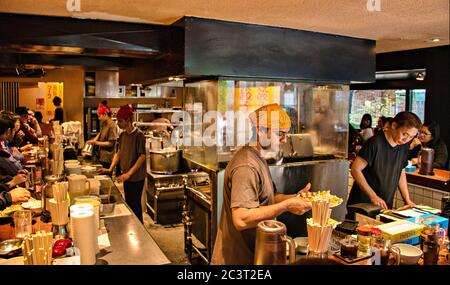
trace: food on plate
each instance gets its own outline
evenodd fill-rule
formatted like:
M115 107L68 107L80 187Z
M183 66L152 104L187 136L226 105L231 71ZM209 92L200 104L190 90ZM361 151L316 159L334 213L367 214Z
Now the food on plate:
M25 209L37 209L41 208L41 200L37 200L31 197L28 201L21 204L21 206Z
M327 191L307 192L299 193L298 196L299 196L310 202L314 201L315 200L330 200L330 207L335 207L339 205L343 202L343 199L334 195L331 194L329 190Z

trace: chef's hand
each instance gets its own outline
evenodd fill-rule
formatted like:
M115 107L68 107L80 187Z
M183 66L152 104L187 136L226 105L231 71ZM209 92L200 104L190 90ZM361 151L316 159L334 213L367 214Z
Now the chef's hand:
M371 197L371 202L376 205L384 209L388 209L387 205L384 200L377 196L376 196L372 198Z
M287 210L292 213L298 215L302 215L311 209L312 205L310 205L312 204L301 197L297 196L296 197L290 198L284 201L287 203Z
M110 170L105 168L102 168L97 171L99 174L108 174L112 172Z
M98 143L94 140L89 140L88 139L87 144L93 145L96 145Z
M297 196L299 196L303 193L305 193L309 191L311 187L311 183L307 182L309 183L302 189L297 193Z
M123 182L129 179L131 175L127 173L121 174L120 176L116 177L117 181L119 182Z
M24 202L28 201L31 195L29 191L23 188L16 188L8 192L10 193L12 199L12 203L20 202Z

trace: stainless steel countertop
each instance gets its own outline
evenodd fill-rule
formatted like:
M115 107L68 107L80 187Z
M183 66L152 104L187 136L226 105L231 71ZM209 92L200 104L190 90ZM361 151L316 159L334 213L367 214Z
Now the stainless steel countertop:
M156 265L169 264L170 260L165 255L148 232L125 202L116 186L110 181L112 185L111 195L116 199L117 203L124 203L132 214L127 216L109 217L103 219L107 230L111 246L102 250L97 255L97 264L122 265Z

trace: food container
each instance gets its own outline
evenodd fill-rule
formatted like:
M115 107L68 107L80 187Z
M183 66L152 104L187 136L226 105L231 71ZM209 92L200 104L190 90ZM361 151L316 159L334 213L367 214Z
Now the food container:
M394 244L394 246L400 249L400 259L401 259L400 263L404 265L413 265L417 264L422 254L421 250L415 246L414 246L407 244L400 243L398 244Z
M20 254L22 249L21 247L22 243L22 239L10 239L0 242L0 256L6 256L10 257Z

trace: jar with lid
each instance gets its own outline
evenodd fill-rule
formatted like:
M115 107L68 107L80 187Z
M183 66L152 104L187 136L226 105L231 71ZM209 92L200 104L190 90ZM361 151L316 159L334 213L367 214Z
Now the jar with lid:
M363 253L366 254L370 253L371 241L371 227L367 226L360 226L356 228L357 232L357 240L359 243L358 250Z

